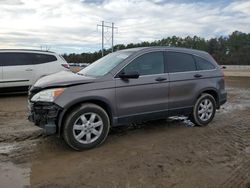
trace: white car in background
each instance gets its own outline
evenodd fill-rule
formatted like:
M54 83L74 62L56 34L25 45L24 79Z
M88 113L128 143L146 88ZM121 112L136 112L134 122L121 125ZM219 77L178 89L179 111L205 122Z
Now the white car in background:
M33 85L38 79L44 76L48 75L65 70L69 70L69 65L62 56L50 51L28 50L13 50L1 49L0 52L0 92L21 91L27 91L29 86Z

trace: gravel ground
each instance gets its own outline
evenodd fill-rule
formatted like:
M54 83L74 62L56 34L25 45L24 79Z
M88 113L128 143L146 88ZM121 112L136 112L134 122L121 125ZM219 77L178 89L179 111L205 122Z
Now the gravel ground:
M183 187L187 188L200 187L239 187L250 188L250 78L227 77L226 80L229 97L228 101L217 113L213 122L208 127L192 127L189 122L179 118L150 122L112 130L106 142L98 148L81 152L76 152L67 147L60 138L43 136L42 131L34 126L26 120L26 95L0 96L0 187L108 187L151 187Z
M223 71L226 76L230 76L230 77L234 76L239 77L250 77L250 69L242 70L233 70L229 69L229 70L226 69L224 70Z

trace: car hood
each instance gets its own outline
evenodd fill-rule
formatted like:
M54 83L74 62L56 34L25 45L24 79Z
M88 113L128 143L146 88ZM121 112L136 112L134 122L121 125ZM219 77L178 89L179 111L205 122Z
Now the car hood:
M37 88L42 89L46 88L59 87L64 87L68 86L84 84L94 82L96 79L92 77L89 77L85 76L70 72L71 71L62 71L60 72L46 76L41 78L34 84L33 88Z

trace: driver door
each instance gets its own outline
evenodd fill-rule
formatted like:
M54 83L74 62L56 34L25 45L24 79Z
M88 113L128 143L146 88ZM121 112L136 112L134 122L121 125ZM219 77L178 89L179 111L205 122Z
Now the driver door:
M118 122L127 122L131 120L138 120L155 119L160 117L158 116L165 116L167 112L168 104L169 82L168 74L166 73L164 51L156 51L143 54L135 59L122 69L120 73L124 74L135 71L139 73L139 78L132 78L124 79L117 77L115 83L116 81L116 96L117 108Z

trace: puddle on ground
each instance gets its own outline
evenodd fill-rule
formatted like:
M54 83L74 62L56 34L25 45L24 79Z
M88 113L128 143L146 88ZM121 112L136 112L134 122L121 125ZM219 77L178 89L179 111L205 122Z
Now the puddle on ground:
M27 165L21 166L15 165L14 163L8 162L3 162L5 163L0 163L0 183L1 183L0 187L6 188L11 187L20 188L30 186L30 174L31 170L30 169Z
M6 188L11 187L19 188L27 186L31 185L30 184L30 168L23 164L22 165L15 165L14 163L10 162L3 162L1 163L0 164L0 187ZM0 155L3 155L11 153L19 148L16 143L12 143L10 144L0 144Z

